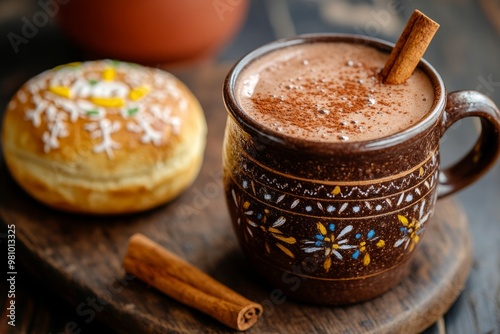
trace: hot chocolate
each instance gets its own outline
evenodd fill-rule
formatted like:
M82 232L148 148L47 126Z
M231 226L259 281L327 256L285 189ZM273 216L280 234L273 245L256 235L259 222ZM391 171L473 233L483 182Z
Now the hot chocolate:
M379 73L392 49L389 43L356 35L310 34L274 42L253 51L234 66L224 81L223 99L228 113L223 146L223 181L231 221L242 250L254 268L273 286L291 297L302 301L331 305L359 302L380 295L401 281L409 273L412 257L430 222L437 198L448 195L473 182L493 164L500 151L500 113L491 100L478 92L462 91L447 93L439 74L423 59L418 69L404 84L392 85L380 83ZM453 165L444 169L439 166L440 140L446 131L459 120L468 116L481 117L481 132L474 147Z
M429 77L418 68L403 85L391 85L383 84L379 73L387 60L388 54L366 45L339 42L335 43L309 43L283 48L266 54L249 64L240 75L237 84L237 101L249 116L266 127L290 136L325 142L369 140L388 136L408 128L419 121L432 109L434 101L434 89Z

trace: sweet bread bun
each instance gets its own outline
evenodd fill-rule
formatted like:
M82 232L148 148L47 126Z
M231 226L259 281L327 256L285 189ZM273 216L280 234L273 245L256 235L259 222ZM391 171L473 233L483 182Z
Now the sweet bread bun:
M72 63L49 70L33 78L21 87L9 103L4 117L2 141L5 161L14 179L33 197L52 207L73 212L100 214L130 213L155 207L177 197L196 177L202 163L206 140L206 124L203 112L195 96L177 79L167 72L134 64L107 60L79 63Z

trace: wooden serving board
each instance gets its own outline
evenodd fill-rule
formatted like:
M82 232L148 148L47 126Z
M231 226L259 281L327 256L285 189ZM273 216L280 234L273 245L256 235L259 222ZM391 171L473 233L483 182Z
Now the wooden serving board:
M199 98L205 110L209 124L209 139L203 168L196 182L183 194L171 203L149 212L126 216L104 217L83 216L64 213L50 209L33 200L16 185L0 160L0 219L6 224L15 224L18 253L27 268L50 284L75 306L75 327L92 321L95 316L117 331L125 333L210 333L231 332L228 328L214 320L169 298L135 278L125 274L121 265L129 237L136 232L141 232L197 266L215 278L248 298L263 304L265 310L263 316L248 333L403 333L420 332L435 322L451 305L463 287L471 265L471 246L465 215L453 200L440 201L427 231L416 252L410 276L394 289L373 301L345 307L319 307L297 303L288 299L261 280L248 265L238 247L227 213L221 180L221 146L226 114L222 104L220 91L227 68L206 67L179 75Z

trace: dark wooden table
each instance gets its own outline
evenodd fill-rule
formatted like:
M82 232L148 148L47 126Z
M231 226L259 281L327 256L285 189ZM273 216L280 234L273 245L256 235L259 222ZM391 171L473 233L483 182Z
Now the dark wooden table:
M246 52L273 39L299 33L330 31L361 33L394 41L414 7L418 7L442 25L425 57L441 74L449 90L464 89L475 89L490 96L500 106L500 2L495 0L377 1L308 1L252 1L247 23L238 37L222 53L217 61L226 63L222 65L211 62L175 71L183 78L199 70L215 70L232 62ZM474 264L465 289L450 310L425 333L500 333L500 164L497 164L485 177L456 196L468 217L472 236ZM0 110L4 109L9 98L22 83L36 73L62 63L86 57L83 52L69 43L53 25L40 28L37 34L15 52L6 36L11 32L20 33L23 15L33 14L31 1L3 0L0 5ZM75 305L68 303L51 282L41 281L24 267L19 267L16 276L16 328L7 325L7 285L5 279L0 282L0 301L2 317L0 321L0 333L78 333L70 325L75 316ZM447 164L472 144L477 133L474 122L464 121L450 130L443 140L443 161ZM81 333L113 333L110 329L96 319L79 328ZM2 255L6 250L6 229L2 223L0 233ZM0 200L6 196L0 183ZM5 268L7 258L4 254L2 267ZM205 92L194 90L201 97Z

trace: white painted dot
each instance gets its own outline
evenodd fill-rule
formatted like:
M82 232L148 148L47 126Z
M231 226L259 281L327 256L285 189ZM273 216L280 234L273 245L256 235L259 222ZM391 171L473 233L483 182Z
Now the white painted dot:
M359 206L355 206L352 208L353 212L358 213L360 211L360 207Z
M331 205L330 204L327 208L327 212L329 212L330 213L335 211L335 207Z
M312 207L311 206L307 206L306 205L305 210L308 212L312 211Z
M248 181L244 180L242 184L243 188L246 189L248 188Z
M408 194L406 197L406 202L409 202L413 200L413 195L412 194Z
M379 211L383 208L382 207L380 204L376 206L375 209L375 210Z
M265 194L264 197L265 200L270 200L271 199L271 195L269 194Z

